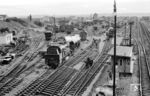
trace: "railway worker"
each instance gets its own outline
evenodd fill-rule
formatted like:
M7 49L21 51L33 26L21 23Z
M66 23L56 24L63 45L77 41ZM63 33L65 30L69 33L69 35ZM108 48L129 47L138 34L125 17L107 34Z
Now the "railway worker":
M88 67L92 66L93 62L93 60L92 60L88 57L86 61L85 60L86 66L86 68L90 68Z

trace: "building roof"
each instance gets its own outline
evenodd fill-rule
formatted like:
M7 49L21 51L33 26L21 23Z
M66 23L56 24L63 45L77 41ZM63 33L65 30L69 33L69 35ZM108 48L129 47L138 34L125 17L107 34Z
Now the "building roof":
M132 57L132 51L133 47L121 46L117 46L116 49L116 54L117 56L126 57ZM113 48L107 53L110 55L114 55L114 48Z

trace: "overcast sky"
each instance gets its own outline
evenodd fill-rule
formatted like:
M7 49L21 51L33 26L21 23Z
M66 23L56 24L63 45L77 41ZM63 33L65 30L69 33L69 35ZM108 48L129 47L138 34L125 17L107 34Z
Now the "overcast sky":
M100 13L112 13L113 11L113 0L0 0L0 13L3 14L7 14L10 16L20 16L32 14L35 15L68 15L73 14L80 15L85 14ZM150 0L116 0L117 4L117 9L118 13L150 13Z

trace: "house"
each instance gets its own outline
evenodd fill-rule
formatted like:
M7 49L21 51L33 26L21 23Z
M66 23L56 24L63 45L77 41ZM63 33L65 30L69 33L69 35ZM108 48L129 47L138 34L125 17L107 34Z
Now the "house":
M5 45L10 44L10 42L13 42L13 34L11 33L3 32L5 33L0 33L0 45L1 45L5 44L3 45L7 44Z
M119 75L119 77L125 76L129 76L132 75L133 71L133 65L134 67L132 59L133 57L133 51L132 53L133 47L123 46L117 46L116 49L116 61L117 71ZM113 60L114 56L114 48L112 48L108 53L111 57L111 65L113 65L114 59Z

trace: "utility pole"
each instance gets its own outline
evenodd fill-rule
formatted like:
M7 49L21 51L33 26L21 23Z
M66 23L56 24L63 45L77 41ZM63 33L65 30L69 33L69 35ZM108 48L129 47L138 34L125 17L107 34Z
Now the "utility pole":
M132 33L132 28L133 22L131 21L129 22L130 28L130 42L129 46L131 46Z
M116 80L115 82L116 78L116 24L117 18L117 14L116 10L117 12L116 5L116 1L114 0L114 56L113 69L113 96L117 95L116 94L116 89L115 91L116 87Z
M125 38L126 36L126 27L127 23L125 23Z
M54 22L54 27L56 25L56 21L54 16L53 18Z
M53 19L53 33L55 37L55 41L56 39L56 21L54 16Z

